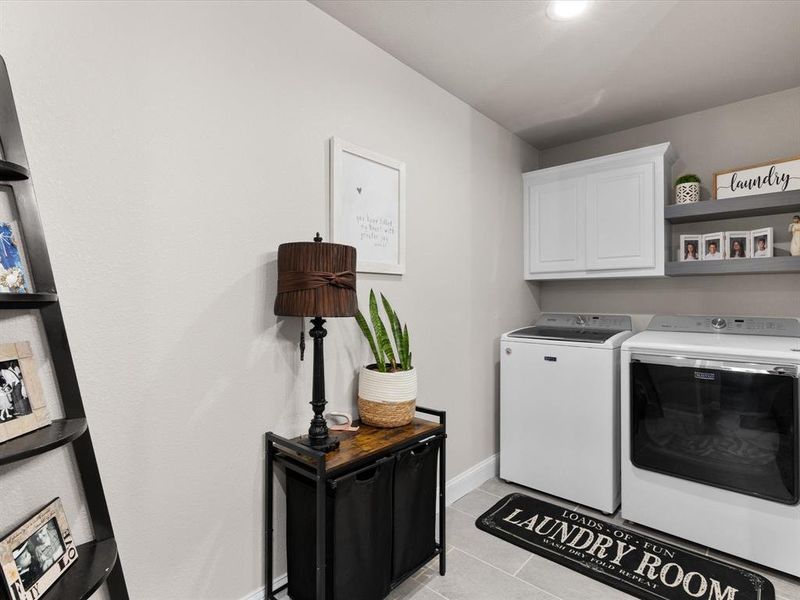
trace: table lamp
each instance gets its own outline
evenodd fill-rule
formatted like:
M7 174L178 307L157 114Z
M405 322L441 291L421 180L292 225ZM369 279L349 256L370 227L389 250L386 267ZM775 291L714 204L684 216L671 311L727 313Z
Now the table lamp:
M358 309L356 289L356 250L353 246L331 243L323 243L318 232L313 242L297 242L280 244L278 251L278 287L273 314L280 316L312 317L310 334L314 344L312 400L311 404L314 414L307 435L300 438L302 443L322 452L328 452L339 447L339 440L330 436L323 413L326 404L324 374L323 340L327 333L323 326L326 321L323 317L354 317Z

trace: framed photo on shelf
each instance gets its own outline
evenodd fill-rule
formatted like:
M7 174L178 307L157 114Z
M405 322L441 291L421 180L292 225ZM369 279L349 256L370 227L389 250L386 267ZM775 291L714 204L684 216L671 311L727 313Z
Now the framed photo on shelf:
M773 256L773 227L769 227L751 231L750 239L751 239L750 245L753 258L765 258Z
M51 421L44 399L37 373L30 344L26 341L6 344L0 344L0 443L49 425Z
M703 253L702 260L722 260L724 257L724 245L725 235L722 231L717 233L708 234L702 235L703 249Z
M27 276L20 253L17 240L10 223L0 221L0 293L26 293L30 291L27 281Z
M405 270L405 164L337 138L331 138L330 223L331 241L354 246L357 250L357 272L403 274Z
M703 249L702 244L702 236L693 234L680 235L680 240L679 261L695 261L702 260Z
M0 541L0 560L6 591L11 599L36 600L57 581L62 574L74 563L78 555L60 499L56 498L49 504L10 534Z
M730 231L725 234L726 251L725 249L726 258L731 259L750 258L750 247L751 231Z

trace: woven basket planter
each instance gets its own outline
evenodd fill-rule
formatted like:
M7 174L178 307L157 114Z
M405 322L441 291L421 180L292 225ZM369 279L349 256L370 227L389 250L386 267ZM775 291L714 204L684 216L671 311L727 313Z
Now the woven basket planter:
M700 183L695 182L678 184L675 189L675 198L676 204L697 203L700 199Z
M409 424L413 420L417 394L417 374L414 368L408 371L402 371L382 373L373 368L362 367L359 374L358 405L361 421L366 424L373 426L386 428L397 427Z

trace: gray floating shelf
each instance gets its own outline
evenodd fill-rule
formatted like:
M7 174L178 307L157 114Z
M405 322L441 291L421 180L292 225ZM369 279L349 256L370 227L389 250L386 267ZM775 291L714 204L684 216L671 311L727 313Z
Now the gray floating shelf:
M800 190L755 195L739 198L703 201L691 204L669 205L664 208L665 219L673 224L707 221L752 216L759 216L792 212L800 213Z
M735 259L709 261L692 261L682 262L674 261L666 263L666 275L673 276L706 275L752 274L800 273L800 257L790 256L767 258Z

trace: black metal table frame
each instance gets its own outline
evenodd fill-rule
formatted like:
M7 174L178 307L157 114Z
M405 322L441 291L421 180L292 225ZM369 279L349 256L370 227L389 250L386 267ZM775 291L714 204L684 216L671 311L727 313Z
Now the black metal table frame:
M288 582L273 590L274 528L274 470L276 462L314 481L316 489L316 600L325 600L326 568L326 487L331 474L326 469L325 453L316 450L271 432L266 432L266 474L265 539L266 545L265 568L265 596L267 600L277 600L276 595L288 587ZM392 590L438 555L440 576L446 575L445 532L445 512L446 412L417 406L416 412L436 416L443 427L443 431L393 447L391 452L395 453L430 439L440 439L438 496L439 504L438 524L439 528L439 538L434 552L419 565L397 580L392 582ZM378 454L349 463L345 472L349 473L371 467L382 455ZM296 459L280 449L298 454L311 460L312 464ZM344 474L334 471L336 477Z

